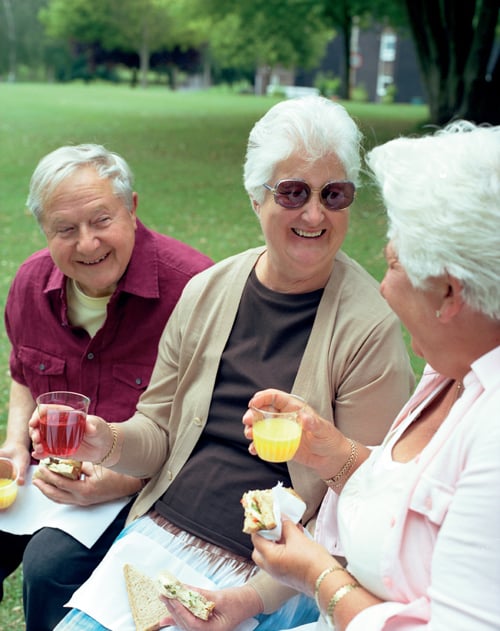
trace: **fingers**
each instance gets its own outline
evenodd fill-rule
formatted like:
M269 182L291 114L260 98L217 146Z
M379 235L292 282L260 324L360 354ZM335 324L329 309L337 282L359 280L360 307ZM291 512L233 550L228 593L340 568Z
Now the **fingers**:
M164 618L160 623L167 624L174 625L178 628L193 631L206 628L207 623L201 620L195 616L177 600L160 596L160 598L164 603L170 614L169 618Z
M267 406L274 406L278 411L282 410L286 412L286 408L289 403L291 395L285 392L271 388L255 393L249 403L249 406L259 408Z

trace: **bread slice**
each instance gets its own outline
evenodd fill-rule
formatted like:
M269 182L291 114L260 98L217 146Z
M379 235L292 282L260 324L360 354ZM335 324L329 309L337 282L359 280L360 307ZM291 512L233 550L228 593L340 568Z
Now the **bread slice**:
M158 578L162 595L168 598L176 599L194 615L200 619L207 620L215 607L215 603L205 598L201 593L192 590L187 587L171 573L167 571L163 571L159 573Z
M264 490L251 490L244 493L241 499L241 503L244 509L244 517L243 532L249 534L257 532L260 530L273 530L277 525L274 513L274 499L272 489L266 489Z
M129 602L134 622L136 627L136 631L156 631L160 629L159 620L167 616L168 611L164 604L160 601L159 595L158 582L146 575L130 564L125 564L123 568L127 590Z

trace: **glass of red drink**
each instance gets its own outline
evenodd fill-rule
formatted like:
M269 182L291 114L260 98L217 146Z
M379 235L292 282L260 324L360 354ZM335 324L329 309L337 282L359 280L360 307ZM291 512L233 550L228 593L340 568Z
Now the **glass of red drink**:
M85 425L90 399L84 395L78 393L62 391L55 391L39 395L36 399L40 421L40 435L43 446L50 455L66 458L74 454L82 442L85 430Z

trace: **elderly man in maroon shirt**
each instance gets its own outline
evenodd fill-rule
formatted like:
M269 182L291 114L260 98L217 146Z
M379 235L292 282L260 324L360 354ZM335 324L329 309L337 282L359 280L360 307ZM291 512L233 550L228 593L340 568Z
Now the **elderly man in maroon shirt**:
M212 264L209 258L185 244L147 229L137 218L137 193L133 191L133 175L123 158L99 145L64 146L43 157L32 176L27 204L46 237L48 247L32 255L21 266L10 288L5 313L6 328L12 347L10 359L11 383L7 437L0 454L14 458L21 472L20 483L24 484L31 459L28 425L38 395L46 391L69 390L83 393L91 398L90 411L117 423L127 419L135 410L137 400L149 382L156 357L159 337L188 279ZM128 509L127 503L111 524L103 524L101 536L90 549L59 528L43 528L31 536L0 532L0 582L14 570L23 558L25 611L27 631L51 630L64 615L63 605L76 588L87 579L123 526ZM141 481L103 468L100 476L89 463L83 463L83 479L69 480L44 468L33 483L48 497L58 503L88 506L135 495L141 487Z

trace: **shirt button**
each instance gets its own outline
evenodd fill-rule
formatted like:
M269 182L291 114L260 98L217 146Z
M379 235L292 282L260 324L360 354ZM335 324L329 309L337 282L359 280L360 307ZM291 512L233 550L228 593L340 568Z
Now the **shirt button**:
M396 522L396 521L395 517L391 517L390 520L390 527L393 528L395 526Z
M94 353L90 352L87 355L87 359L91 360L95 358Z
M198 417L194 417L193 420L193 422L196 426L201 427L203 424L202 420Z
M168 479L171 480L172 480L174 476L173 475L172 471L170 470L168 470L167 475Z
M39 365L39 370L43 372L46 368L45 364L41 363Z
M142 383L142 379L139 377L135 379L135 383L138 385L141 385Z

